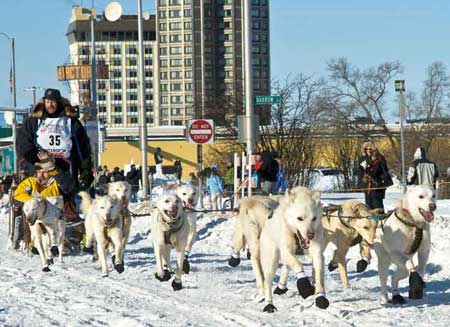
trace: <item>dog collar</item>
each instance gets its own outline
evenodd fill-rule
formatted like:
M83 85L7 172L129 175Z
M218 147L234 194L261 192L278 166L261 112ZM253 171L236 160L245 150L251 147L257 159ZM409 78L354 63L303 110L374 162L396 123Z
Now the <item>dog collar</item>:
M415 224L408 221L402 217L400 213L396 210L394 214L397 219L404 224L409 227L415 228L415 235L411 249L406 253L409 255L413 255L418 249L422 241L423 237L423 228L421 228ZM410 218L411 216L407 209L402 208L401 213L407 214Z

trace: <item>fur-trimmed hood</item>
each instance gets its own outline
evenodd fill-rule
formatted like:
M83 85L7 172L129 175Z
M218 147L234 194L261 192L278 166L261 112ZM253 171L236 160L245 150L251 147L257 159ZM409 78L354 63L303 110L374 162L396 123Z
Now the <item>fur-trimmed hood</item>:
M72 118L77 116L77 112L76 111L70 103L70 101L66 98L62 97L60 102L59 104L63 109L63 115ZM34 108L32 113L32 117L37 118L42 118L43 115L45 110L44 98L41 98Z

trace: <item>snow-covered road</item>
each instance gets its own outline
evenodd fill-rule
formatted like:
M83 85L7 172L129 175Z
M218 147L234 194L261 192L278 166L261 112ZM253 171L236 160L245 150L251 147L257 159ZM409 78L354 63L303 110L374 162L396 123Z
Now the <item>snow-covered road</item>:
M126 271L120 275L113 271L108 278L101 278L101 273L87 255L65 257L65 263L53 265L50 273L42 273L37 256L31 258L6 249L7 228L5 215L0 216L0 326L249 326L291 326L306 325L325 326L446 326L450 315L450 219L450 201L439 201L436 219L432 226L432 248L427 271L427 294L425 300L411 301L404 307L384 307L378 302L379 284L376 268L376 259L372 261L367 271L361 274L354 272L359 251L354 247L349 254L349 278L351 289L342 290L338 272L326 273L326 287L331 305L326 311L314 307L312 299L303 300L296 291L294 276L289 283L290 289L286 295L273 298L279 311L274 314L262 313L263 304L255 301L255 283L249 260L242 260L240 267L232 268L227 265L230 248L234 219L220 219L204 217L199 219L199 241L194 245L191 274L183 276L183 290L174 293L169 283L161 283L153 277L155 266L148 217L135 218L126 255ZM339 202L348 198L362 198L362 194L323 194L323 203ZM387 208L392 208L400 195L388 192L386 204ZM311 266L309 257L304 257L307 271L310 275ZM403 280L401 292L406 292L407 280ZM326 263L331 258L331 249L327 248Z

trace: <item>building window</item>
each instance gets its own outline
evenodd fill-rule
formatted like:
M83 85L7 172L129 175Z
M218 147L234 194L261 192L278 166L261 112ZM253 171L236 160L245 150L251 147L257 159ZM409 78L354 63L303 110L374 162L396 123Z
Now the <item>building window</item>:
M182 48L180 47L171 47L170 49L170 53L173 55L180 54L182 54Z
M112 96L113 101L121 101L122 99L122 97L120 93L114 93Z
M167 35L160 35L160 43L167 43Z
M182 59L171 59L171 67L178 67L182 65Z
M167 104L168 102L168 97L166 96L161 96L161 103L163 104Z
M169 4L172 5L179 5L181 4L181 0L169 0Z
M128 88L131 89L137 89L137 82L131 81L133 82L129 82L128 84Z
M152 48L150 47L145 47L144 49L144 53L147 54L152 54Z
M182 77L182 72L180 71L171 71L170 75L171 79L181 79Z
M172 30L180 30L182 27L182 23L180 22L173 22L169 24L169 29Z
M167 11L159 11L159 17L162 18L166 18L167 16Z
M181 36L180 34L176 34L174 35L170 35L170 42L181 42Z
M151 66L152 64L152 59L145 59L144 61L144 65L147 66Z
M182 97L180 96L171 96L171 103L173 104L177 104L182 103Z
M111 88L114 89L121 89L121 82L116 81L115 80L112 84Z
M137 48L135 47L131 47L129 48L128 49L128 54L135 55L137 54Z
M121 59L113 59L112 65L115 66L120 66L121 64Z
M192 71L185 71L185 78L192 78Z
M106 113L106 106L99 106L98 109L99 113Z
M117 105L113 107L113 111L116 113L121 113L122 111L122 107L119 105Z
M161 47L160 50L160 55L167 55L167 48L165 47Z
M138 77L137 76L137 70L128 70L127 73L127 77L134 78Z
M113 70L112 73L112 78L121 78L121 71L119 70Z
M159 0L159 5L162 6L166 6L167 4L167 0Z
M190 22L184 22L184 29L190 30L191 28L192 30L192 22L188 21Z
M129 120L131 124L137 124L138 122L138 117L129 117Z
M153 94L145 94L145 99L146 101L150 101L153 100Z
M160 91L163 92L167 92L168 90L168 84L160 84Z
M184 9L184 17L191 17L192 13L191 9Z
M136 113L138 110L137 105L129 105L127 109L127 112L132 113Z
M187 54L192 54L192 47L190 46L186 46L184 49L184 53Z
M137 64L137 60L134 58L129 58L128 63L129 61L129 66L136 66Z
M187 91L191 91L192 89L192 83L185 83L185 90Z
M169 17L172 18L177 18L181 17L181 11L179 10L170 10L169 13Z
M175 83L171 84L171 91L181 91L182 84L180 83Z
M152 82L145 82L145 88L148 89L152 89L153 85L152 86Z
M98 101L106 101L106 94L104 93L99 93L98 96Z
M138 96L137 97L137 93L128 93L127 95L127 99L130 100L137 100Z
M168 65L168 60L164 59L160 60L160 66L163 67L167 67Z
M116 55L120 55L121 53L121 48L119 47L113 47L113 54Z
M186 103L192 103L193 101L193 96L191 95L187 95L185 98Z
M192 66L192 58L187 58L183 61L185 61L185 66Z
M163 80L167 80L168 76L168 73L166 72L160 72L160 79Z
M192 40L192 34L184 34L184 41L187 42L191 42Z
M159 30L167 30L167 24L165 23L160 23L159 26Z
M114 116L114 124L122 124L122 117L118 116Z

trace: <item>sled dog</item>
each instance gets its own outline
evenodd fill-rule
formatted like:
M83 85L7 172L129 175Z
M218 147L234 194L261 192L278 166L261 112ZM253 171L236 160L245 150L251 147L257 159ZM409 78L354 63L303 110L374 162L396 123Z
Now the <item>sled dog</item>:
M284 264L281 274L286 280L290 268L297 274L297 287L301 297L306 298L316 293L315 304L320 308L325 309L330 304L325 296L324 279L324 263L323 252L325 248L325 241L321 224L322 210L319 192L313 192L303 187L297 187L287 191L280 200L280 204L274 212L272 218L268 219L263 228L260 239L260 249L261 263L264 279L264 289L266 305L263 312L272 312L276 311L272 298L272 286L274 275L280 261ZM308 248L312 258L315 277L315 288L304 272L303 264L295 256L297 243L304 249Z
M93 200L87 192L81 192L78 194L82 197L81 208L85 218L86 240L86 248L92 248L94 240L97 245L97 251L103 275L105 278L109 274L106 260L109 246L112 244L115 256L114 267L117 272L121 273L124 271L123 256L123 249L122 221L120 211L120 205L118 200L109 196L98 196Z
M156 260L157 270L155 274L155 278L162 282L170 280L171 276L170 269L170 252L173 247L176 252L177 263L176 276L172 282L172 286L175 291L183 289L181 280L184 252L186 247L189 230L187 219L183 207L182 200L175 194L167 194L160 197L154 204L154 208L152 212L151 225L151 229Z
M330 242L334 243L337 247L332 260L329 265L329 271L334 270L336 264L339 269L340 276L344 289L349 287L346 264L346 258L349 248L365 240L369 247L373 247L377 226L377 221L375 215L377 210L371 210L363 203L357 200L346 200L334 209L327 212L322 216L322 223L326 244Z
M429 224L433 222L436 208L435 194L433 189L428 186L410 186L395 210L386 220L381 222L381 228L377 232L377 237L374 245L378 260L378 269L381 286L381 302L384 303L388 302L387 280L389 272L389 267L392 262L396 267L391 279L392 289L392 297L391 302L395 304L403 304L407 301L400 294L398 288L399 281L409 276L409 299L421 299L423 295L425 267L427 263L431 244L430 235L430 228ZM413 255L418 253L418 266L416 267L413 262Z
M120 205L120 214L122 221L122 249L124 253L127 244L131 227L132 221L128 210L128 206L131 194L131 187L129 183L124 181L116 181L108 184L108 195L118 200ZM115 256L112 257L115 259Z
M65 225L63 218L63 200L62 196L45 197L35 196L24 203L23 211L26 221L30 227L31 237L39 253L44 272L50 271L49 264L53 260L50 258L58 256L61 263L62 257L64 241Z
M197 223L198 213L193 211L197 205L199 197L199 191L198 187L190 184L181 185L176 188L176 193L182 201L184 208L186 212L186 217L189 228L189 231L187 239L187 244L185 250L185 255L183 263L183 272L188 274L190 270L189 257L193 245L196 240L197 234Z

